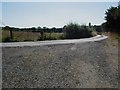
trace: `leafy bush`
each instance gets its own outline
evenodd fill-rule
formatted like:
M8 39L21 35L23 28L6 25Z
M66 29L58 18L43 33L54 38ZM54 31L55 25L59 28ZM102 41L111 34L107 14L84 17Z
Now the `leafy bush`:
M2 42L18 42L18 40L16 39L10 39L10 37L4 37L6 38L2 38Z
M11 42L11 41L10 37L4 37L6 38L2 38L2 42Z
M44 35L43 36L39 36L37 40L38 41L51 40L57 40L64 39L64 35L59 33L44 33Z
M63 35L59 36L59 39L64 39L65 37L66 36Z
M76 39L83 38L87 38L92 36L92 32L91 28L88 27L84 25L81 26L75 23L70 23L64 27L65 38L70 39Z

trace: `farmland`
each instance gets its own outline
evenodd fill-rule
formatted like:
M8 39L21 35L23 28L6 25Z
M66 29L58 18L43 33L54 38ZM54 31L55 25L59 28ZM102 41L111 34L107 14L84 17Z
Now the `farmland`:
M31 32L27 31L29 32L23 31L14 31L12 32L13 34L13 40L16 41L22 42L25 41L39 41L39 39L41 36L42 35L38 32ZM60 33L44 33L44 36L46 40L53 39L60 39L60 37L64 34ZM10 37L10 32L8 30L4 30L3 32L2 30L2 38L3 42L4 42L6 38Z

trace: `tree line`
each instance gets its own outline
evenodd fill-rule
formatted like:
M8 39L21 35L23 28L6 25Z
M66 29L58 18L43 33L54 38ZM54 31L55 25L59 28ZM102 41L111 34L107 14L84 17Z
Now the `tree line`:
M39 27L35 28L37 27L25 28L18 28L7 26L3 27L2 26L2 30L7 30L18 31L22 31L35 32L46 32L50 33L53 32L58 33L62 33L63 32L63 28L54 28L56 27L51 28L43 27L44 28Z

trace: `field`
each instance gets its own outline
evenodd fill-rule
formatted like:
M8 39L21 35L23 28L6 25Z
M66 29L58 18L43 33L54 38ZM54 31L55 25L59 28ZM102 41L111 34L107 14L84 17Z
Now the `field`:
M14 31L12 32L13 34L13 41L17 41L15 42L19 41L17 42L26 41L39 41L39 40L41 36L42 35L38 32L32 32L18 31ZM47 40L58 39L62 39L60 38L64 35L61 33L44 33L44 39L42 40ZM3 32L2 30L2 40L1 41L6 42L10 41L8 40L10 36L10 32L8 30L4 30Z

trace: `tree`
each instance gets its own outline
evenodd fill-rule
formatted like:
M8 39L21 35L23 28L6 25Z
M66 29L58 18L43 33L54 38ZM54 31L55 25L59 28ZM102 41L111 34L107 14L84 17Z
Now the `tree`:
M9 30L10 31L9 35L10 33L10 38L12 41L13 37L12 29L14 29L8 26L6 26L2 29L5 30Z
M36 32L41 32L42 29L39 25L36 29Z
M91 23L89 21L89 27L91 27Z
M120 31L120 26L119 28L120 22L119 24L120 20L120 5L116 7L112 7L108 9L107 10L105 14L106 14L105 18L106 22L106 25L105 23L107 30L108 28L108 31L114 32L118 32L119 29Z
M39 26L37 28L38 31L41 31L42 28Z
M34 26L33 28L32 26L31 31L36 31L37 30Z
M3 30L10 30L10 27L9 26L5 26L4 28L3 26Z

